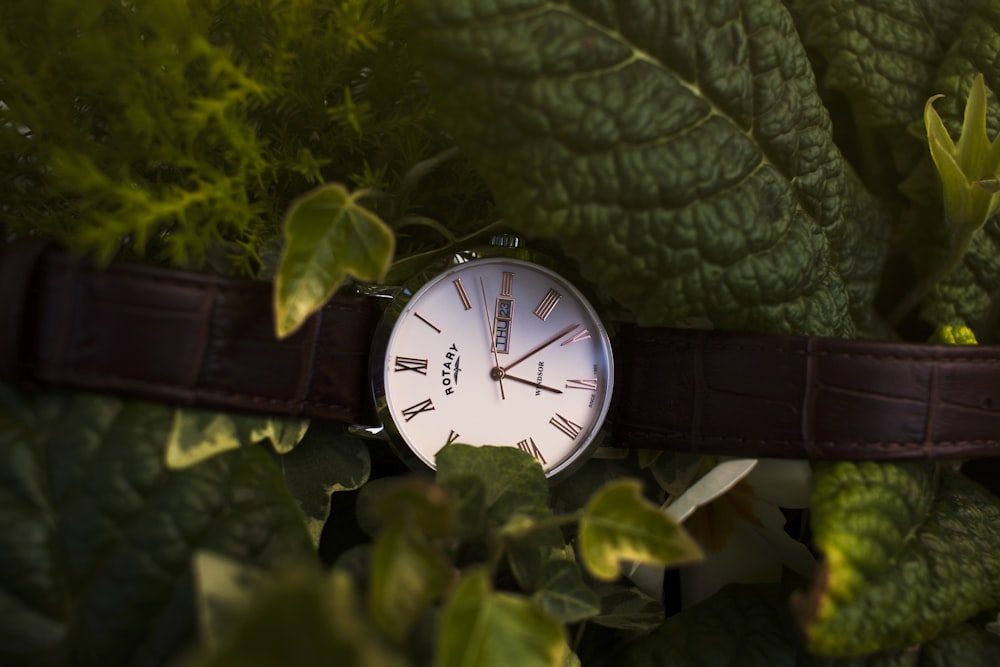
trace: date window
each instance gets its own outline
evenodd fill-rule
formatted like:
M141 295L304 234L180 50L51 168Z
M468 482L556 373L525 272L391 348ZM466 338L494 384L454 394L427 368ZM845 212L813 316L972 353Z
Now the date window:
M513 299L501 298L496 301L495 330L495 341L494 341L496 352L500 354L508 354L510 349L510 333L512 322L513 307L514 303Z

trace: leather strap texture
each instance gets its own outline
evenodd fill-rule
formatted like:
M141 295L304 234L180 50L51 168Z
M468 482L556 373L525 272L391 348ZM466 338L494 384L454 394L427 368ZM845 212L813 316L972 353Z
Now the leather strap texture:
M100 267L57 250L36 239L0 245L0 379L34 381L131 394L172 403L373 424L368 380L370 343L378 315L371 296L340 292L294 336L278 341L273 334L272 288L270 284L129 264ZM616 341L616 399L611 419L612 442L618 446L693 451L723 455L875 460L1000 456L1000 347L952 346L622 326Z
M790 336L624 327L617 338L616 373L620 388L614 434L618 446L681 450L730 455L827 459L945 459L1000 455L1000 349L992 346L954 346Z
M340 292L296 334L279 341L273 332L272 287L269 283L231 279L133 264L113 264L105 268L52 249L41 252L35 239L0 246L0 377L7 380L37 381L95 390L117 392L186 405L261 412L362 423L373 422L368 379L369 347L377 317L371 297Z

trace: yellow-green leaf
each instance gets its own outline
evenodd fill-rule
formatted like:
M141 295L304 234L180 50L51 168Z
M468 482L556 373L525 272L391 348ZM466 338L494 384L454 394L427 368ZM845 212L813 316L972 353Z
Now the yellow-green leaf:
M349 275L363 281L380 281L387 272L394 253L395 241L392 231L376 214L359 204L358 200L366 194L363 190L351 194L342 184L330 183L317 188L295 201L290 208L284 221L285 246L275 278L275 326L278 337L285 337L293 333L332 296Z
M620 562L633 561L669 566L701 560L702 554L700 548L681 526L665 513L641 496L641 483L637 480L625 479L608 483L588 501L579 525L579 550L582 561L594 577L604 580L612 580L620 576Z
M446 604L440 619L437 652L434 667L564 667L569 651L562 625L545 614L527 598L517 595L492 591L487 571L478 569L465 574Z
M419 618L444 591L451 577L452 566L440 551L434 549L427 540L405 516L401 515L385 528L376 541L372 552L368 594L369 608L373 621L384 634L401 644Z

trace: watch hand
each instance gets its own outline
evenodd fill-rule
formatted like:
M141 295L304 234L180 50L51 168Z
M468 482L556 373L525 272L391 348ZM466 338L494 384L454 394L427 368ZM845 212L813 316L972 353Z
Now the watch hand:
M503 376L504 378L532 386L536 388L560 394L564 392L561 390L527 379L510 375L505 372Z
M544 342L509 364L502 370L506 371L512 368L546 347L554 343L571 332L580 325L574 323L563 330L551 338Z
M500 367L495 344L495 333L494 324L491 324L490 319L488 301L486 296L484 283L482 277L479 278L484 307L484 315L486 319L487 328L490 336L490 349L492 353L494 363L494 367L491 372L491 377L497 380L500 388L501 399L505 401L505 394L503 384L504 370Z

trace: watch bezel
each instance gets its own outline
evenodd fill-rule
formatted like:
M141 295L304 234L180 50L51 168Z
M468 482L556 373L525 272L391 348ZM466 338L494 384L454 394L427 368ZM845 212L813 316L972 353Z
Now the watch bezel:
M525 248L511 247L480 246L455 253L434 264L404 283L396 292L385 308L372 339L369 372L372 400L385 437L396 455L413 471L432 474L433 469L409 446L390 410L386 394L385 373L386 356L393 331L408 305L426 285L445 273L470 262L489 259L518 260L534 264L559 276L576 293L601 327L600 335L604 348L607 352L608 384L594 428L572 454L545 474L552 483L564 479L586 462L603 443L605 425L611 405L615 378L614 357L607 320L596 306L594 298L563 270L556 266L557 262L545 254Z

